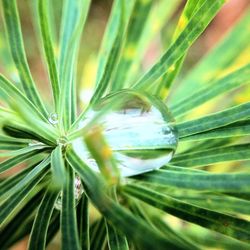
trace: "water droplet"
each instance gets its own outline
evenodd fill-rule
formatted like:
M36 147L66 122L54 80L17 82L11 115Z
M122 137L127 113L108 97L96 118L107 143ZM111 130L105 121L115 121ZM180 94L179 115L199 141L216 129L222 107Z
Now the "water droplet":
M105 97L100 103L87 113L85 118L80 126L82 127L99 111L105 108L108 103L113 102L115 97L124 101L117 109L117 105L99 121L99 125L103 127L105 137L111 148L116 159L122 176L132 176L157 169L169 162L172 158L177 146L178 140L177 130L173 118L165 104L157 97L143 94L129 90L124 90L110 96ZM82 159L95 171L99 171L96 161L92 158L85 145L82 139L78 139L73 142L73 148Z
M49 123L53 125L56 125L58 122L58 114L54 113L51 113L48 118Z
M74 185L75 183L75 205L77 205L79 203L80 199L81 198L84 191L82 186L80 177L76 175L75 178ZM61 191L55 203L54 207L59 210L63 209L62 208L62 193Z

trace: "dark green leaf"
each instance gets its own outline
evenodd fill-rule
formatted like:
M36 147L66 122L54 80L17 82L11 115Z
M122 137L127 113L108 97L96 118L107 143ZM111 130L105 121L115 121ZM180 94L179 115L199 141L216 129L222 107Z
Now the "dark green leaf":
M189 204L152 190L147 188L142 187L138 185L127 185L122 189L129 194L145 202L166 212L185 220L229 236L245 242L250 242L250 222L242 219L205 209Z
M173 160L172 163L178 165L187 167L204 166L220 162L235 161L245 160L250 159L250 144L239 144L241 145L236 145L224 147L214 148L202 151L197 151L199 152L180 154L176 155Z
M14 61L20 77L23 89L27 97L42 113L46 118L47 113L45 108L38 93L32 78L29 68L23 44L23 40L19 17L16 4L16 0L2 0L4 17L5 21L8 40L12 55Z
M40 205L33 225L29 242L29 249L33 250L34 249L45 249L46 243L46 237L50 221L54 207L54 204L58 195L58 193L56 192L52 192L48 189L44 196L42 201Z
M184 122L177 125L179 136L180 138L210 130L224 126L237 121L245 119L250 117L250 102L245 103L216 113L205 116L201 118L196 119L189 121Z
M62 249L65 250L71 249L73 250L77 249L78 250L80 249L80 243L78 237L75 206L75 193L74 176L75 176L71 167L66 165L67 169L66 174L66 179L63 190L62 199L62 206L61 221L62 243Z

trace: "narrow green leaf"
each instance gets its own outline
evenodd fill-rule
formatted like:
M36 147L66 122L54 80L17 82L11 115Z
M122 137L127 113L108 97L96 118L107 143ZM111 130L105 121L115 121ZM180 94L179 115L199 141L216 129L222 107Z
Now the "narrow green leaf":
M173 98L170 99L171 105L175 105L180 100L186 97L187 93L191 93L195 90L198 90L218 77L223 76L225 72L231 71L230 68L236 68L231 66L238 62L239 57L245 56L245 50L249 45L249 40L250 32L248 28L250 24L250 10L247 10L245 14L235 26L233 26L226 36L211 50L201 60L188 74L181 82L178 88L174 90Z
M140 37L139 41L137 41L137 52L133 59L133 63L128 70L126 76L124 76L125 87L129 87L127 83L131 83L135 79L137 74L138 74L139 68L144 57L153 40L169 21L171 17L180 3L180 0L169 0L167 1L163 0L159 0L161 1L154 2L149 15L147 19L144 19L145 25L143 32Z
M122 236L115 228L106 221L105 221L107 233L107 238L109 250L129 250L128 241L127 243L126 237Z
M60 145L59 145L52 151L51 156L51 162L52 180L52 186L56 188L60 189L62 188L65 181L65 170L64 161L62 153L63 147Z
M185 137L181 138L181 141L195 141L212 139L229 138L234 138L238 136L245 136L250 135L250 120L246 120L244 121L236 122L228 125L226 126L200 133Z
M199 133L217 128L224 126L237 121L245 119L250 117L250 102L248 102L243 104L215 113L196 119L189 121L184 122L177 125L179 136L180 138Z
M35 118L32 114L31 109L30 111L29 107L22 107L17 104L19 103L13 103L12 108L17 112L19 116L25 124L25 127L30 129L31 131L35 131L40 136L44 138L54 145L56 144L57 139L59 135L59 131L53 126L47 122L45 122ZM12 121L9 121L10 125Z
M89 226L90 228L89 221L89 204L87 196L84 194L79 203L77 207L77 215L78 229L79 235L80 245L82 249L90 250L90 243Z
M102 75L102 76L98 78L100 79L98 83L97 81L97 86L90 102L91 103L95 104L105 93L105 92L109 86L110 80L113 76L115 71L114 70L117 65L121 51L125 27L124 18L124 7L125 1L123 0L117 0L114 4L114 12L116 9L115 17L113 17L118 23L117 27L113 27L112 23L111 26L114 30L115 34L114 40L111 40L112 46L108 52L109 53L106 60L106 63L103 70ZM115 83L110 87L114 87L116 83ZM102 60L101 63L103 63Z
M15 138L15 139L8 136L6 136L0 135L0 150L18 150L20 149L28 146L28 142L24 140L22 140Z
M74 173L70 166L66 166L67 168L66 175L66 179L63 190L62 199L62 205L61 222L62 244L62 249L68 250L69 249L75 250L75 249L79 250L80 248L80 243L78 237L75 206L75 194L74 177Z
M183 115L195 108L208 101L222 94L224 94L230 91L250 83L249 75L250 73L250 64L246 64L248 65L242 67L231 73L213 82L208 84L199 90L192 93L192 94L181 100L173 106L169 106L172 112L175 117Z
M203 195L201 197L200 193L196 193L198 194L194 194L188 195L189 194L181 195L173 195L175 198L191 204L197 205L197 206L224 213L228 213L237 215L241 214L250 215L250 211L249 209L250 205L250 201L248 201L241 199L224 195L213 195L209 194Z
M83 180L86 192L94 204L110 223L119 230L127 236L127 237L141 245L141 247L150 248L155 248L154 242L158 242L158 249L165 249L170 246L175 249L180 249L171 243L160 234L156 232L151 228L143 221L135 217L125 209L120 206L107 196L106 191L105 193L106 188L103 184L100 178L90 169L86 165L72 150L68 149L66 156L68 163L73 167Z
M13 157L19 155L25 154L32 151L36 150L49 148L49 146L42 144L37 143L39 144L35 145L29 145L26 147L16 150L14 150L6 152L0 152L0 158L3 157Z
M0 163L0 173L1 173L23 162L29 159L36 158L38 154L43 153L44 151L44 149L39 149L41 150L36 150L20 155L14 157L6 160Z
M106 233L105 222L104 218L102 218L100 219L94 223L93 224L90 229L90 249L93 250L105 249L106 243Z
M51 139L49 140L45 138L40 134L36 132L28 126L21 125L16 122L11 122L13 121L8 120L8 126L6 122L5 124L4 122L2 130L9 136L14 137L12 138L29 139L46 144L46 145L55 146L55 139ZM39 126L40 123L38 122L39 123L35 126ZM51 133L51 128L49 130ZM48 128L47 125L46 128ZM41 129L42 128L38 129L41 130Z
M157 79L158 79L169 70L171 70L171 66L176 62L186 53L188 49L198 37L204 30L209 23L216 14L225 1L223 0L217 0L212 3L208 0L199 8L199 9L193 16L188 23L186 27L180 34L176 40L159 60L148 72L133 85L134 88L141 89L147 87L147 88L154 84ZM199 25L195 24L199 23Z
M176 76L179 72L185 59L186 55L186 52L176 63L171 66L171 70L166 72L168 73L163 75L158 86L156 94L160 95L163 100L167 97L169 91L168 91L174 80ZM197 10L204 4L204 0L188 0L182 13L180 17L176 28L173 36L173 40L177 40L176 39L179 35L186 27L186 26ZM210 0L211 4L214 0Z
M158 170L143 175L141 176L135 177L136 179L146 183L153 184L157 184L165 186L187 189L203 191L226 192L233 192L231 193L238 192L250 192L250 174L246 173L238 173L240 174L235 173L217 174L206 173L200 172L194 174L193 171L188 173L188 172L177 171L165 170Z
M46 118L47 112L42 102L35 85L32 78L29 68L23 44L22 34L20 22L16 4L16 0L2 0L4 17L6 28L7 35L10 48L12 55L14 61L20 77L23 89L27 97L42 113Z
M110 250L129 250L129 247L128 242L126 236L119 231L110 223L106 220L105 221L106 230L107 236L107 244ZM110 195L116 203L120 204L119 203L117 192L117 188L118 187L114 186L109 190Z
M151 217L152 222L154 223L155 227L166 235L170 238L172 238L173 242L177 242L186 249L195 250L201 250L202 248L195 242L191 240L183 234L177 231L175 231L169 226L160 218L156 216L155 215L152 219Z
M9 198L2 203L1 202L0 209L0 224L1 224L12 214L14 210L19 204L35 187L43 178L46 174L47 172L46 168L44 171L40 172L41 173L37 176L21 190L17 193L15 193L8 197Z
M49 244L56 235L58 232L60 228L60 215L59 211L55 211L55 209L52 214L47 232L46 243L46 247Z
M15 239L18 238L18 234L23 234L19 232L20 226L24 224L24 218L27 218L34 213L34 212L37 208L37 204L41 202L43 195L44 190L42 189L37 192L23 207L12 219L4 228L0 230L0 243L2 248L4 249L8 249L14 242L15 244Z
M21 190L27 186L31 181L35 179L42 173L43 173L48 170L48 166L50 162L50 157L47 157L40 163L36 166L28 173L23 178L7 191L2 195L7 197L12 196L20 190Z
M235 218L235 217L212 211L195 206L189 204L152 190L142 187L138 185L127 185L122 189L129 194L145 202L166 212L178 217L182 219L221 233L245 242L250 242L250 222L242 219Z
M204 166L212 164L221 162L246 160L250 159L250 144L238 144L240 145L235 145L224 147L214 148L202 151L197 151L199 152L180 154L176 155L173 160L172 163L178 165L187 167Z
M48 5L49 5L48 1L44 0L39 0L38 4L39 12L39 18L43 45L46 57L47 64L50 77L51 86L52 86L54 101L56 113L57 112L59 111L59 101L60 91L58 75L55 56L54 54L52 41L51 32L48 20L49 18L49 12L48 14L49 9Z
M153 2L149 0L144 1L136 0L130 17L128 27L127 26L125 41L122 50L119 63L117 67L115 72L112 86L112 90L115 91L123 88L125 84L127 74L131 67L135 57L136 57L138 52L139 46L138 40L139 40L144 30L147 18L150 12Z
M105 31L102 41L98 57L98 65L96 81L96 86L99 83L105 72L105 68L107 64L109 56L111 52L114 42L116 39L117 33L120 32L119 29L121 17L121 12L123 7L124 15L124 25L127 25L127 23L130 17L133 6L134 6L135 0L131 0L126 2L126 5L124 1L125 0L117 0L113 2L112 8ZM123 29L124 31L124 26Z
M1 92L6 94L6 97L2 99L10 106L14 105L13 104L13 102L17 102L18 100L19 105L22 105L28 107L33 111L34 116L38 116L40 118L45 121L47 121L47 116L46 116L40 112L34 104L13 84L9 81L2 75L0 73L0 86Z
M2 197L8 192L8 190L14 186L28 174L37 164L35 164L30 166L25 168L25 169L10 177L6 179L1 182L0 183L0 197ZM1 201L2 198L0 198Z
M54 204L59 193L55 192L51 192L51 190L47 190L40 205L32 228L31 235L29 241L29 245L28 249L32 249L31 250L35 249L39 250L40 248L41 250L45 249L46 243L46 238L50 220L51 218L54 207Z
M64 3L62 19L60 34L59 69L59 77L61 85L60 105L59 120L63 123L66 130L68 129L70 125L74 122L76 114L76 88L75 83L76 77L74 76L75 72L76 62L78 49L80 42L81 35L87 16L90 3L90 0L65 0Z

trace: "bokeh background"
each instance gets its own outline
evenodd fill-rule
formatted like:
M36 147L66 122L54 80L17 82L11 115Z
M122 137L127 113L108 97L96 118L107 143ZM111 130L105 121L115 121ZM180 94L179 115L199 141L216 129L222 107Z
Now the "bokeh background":
M78 77L77 81L79 86L80 105L85 105L90 97L95 78L95 73L97 66L97 57L102 38L112 5L112 0L92 0L92 3L86 26L83 33L79 54L78 63ZM250 0L228 0L226 4L201 36L192 47L188 54L183 67L178 78L180 79L185 76L189 70L197 64L201 58L213 48L225 35L250 6ZM37 34L34 27L35 18L32 12L32 5L36 1L30 0L18 0L18 7L20 12L22 29L24 37L25 47L32 74L42 94L43 98L51 100L51 95L48 83L48 77L45 69ZM162 52L169 44L181 11L185 4L186 0L180 0L170 19L165 25L162 32L158 34L151 43L143 61L143 68L146 69L157 59ZM8 48L5 37L3 21L1 13L0 22L0 73L2 73L18 85L19 80L12 61ZM59 31L60 18L62 9L62 0L51 0L51 10L56 23L54 30ZM17 250L26 249L27 245L27 238L26 238L10 249ZM239 95L234 96L236 104L249 99L249 95ZM57 236L48 249L59 249L59 241ZM202 112L209 112L211 107L202 107ZM60 36L58 31L54 41L56 42ZM194 115L200 115L198 109ZM54 51L57 52L56 46ZM0 4L0 12L2 11ZM11 174L11 171L6 174Z

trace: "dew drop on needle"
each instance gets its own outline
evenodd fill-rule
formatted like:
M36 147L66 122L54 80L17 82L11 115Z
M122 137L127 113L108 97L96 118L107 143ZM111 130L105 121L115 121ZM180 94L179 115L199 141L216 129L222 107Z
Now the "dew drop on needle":
M98 112L102 112L110 102L114 102L118 99L123 100L118 106L114 105L98 122L104 129L104 135L108 143L112 150L121 174L121 176L131 176L136 175L156 169L160 168L171 160L178 144L178 135L174 120L165 103L156 97L129 90L124 90L110 96L105 97L100 103L89 110L81 124L80 127L84 127ZM73 147L75 151L93 170L98 171L98 166L96 162L88 151L82 139L78 139L73 142Z

